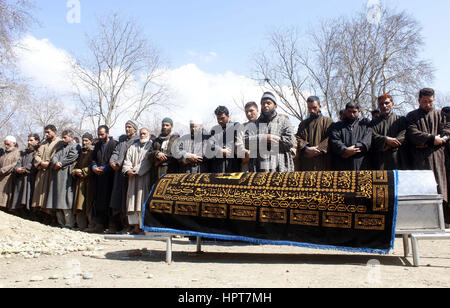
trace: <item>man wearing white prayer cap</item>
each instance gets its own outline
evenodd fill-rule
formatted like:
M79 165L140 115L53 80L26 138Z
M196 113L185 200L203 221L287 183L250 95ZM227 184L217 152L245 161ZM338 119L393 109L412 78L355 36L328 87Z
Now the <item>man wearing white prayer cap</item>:
M190 121L190 134L184 136L179 139L176 147L177 153L180 159L180 173L188 173L190 174L205 173L209 172L208 163L205 156L207 140L211 137L203 128L203 122L200 118L194 117Z
M5 139L5 141L10 141L8 142L15 144L13 145L14 147L17 143L17 141L15 137L13 136L7 136Z
M4 208L8 207L11 200L14 187L13 184L13 178L11 176L17 163L20 158L20 154L18 148L16 147L17 143L16 137L11 136L7 136L4 141L5 149L5 154L0 157L0 207Z

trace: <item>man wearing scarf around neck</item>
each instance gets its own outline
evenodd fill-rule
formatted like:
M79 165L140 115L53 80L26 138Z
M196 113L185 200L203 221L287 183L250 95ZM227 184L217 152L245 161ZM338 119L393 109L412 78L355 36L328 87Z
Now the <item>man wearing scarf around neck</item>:
M293 128L289 120L286 116L282 116L277 113L277 101L274 95L270 92L265 92L261 100L261 115L255 123L255 125L250 125L249 138L250 159L249 172L293 172L295 168L293 158L291 152L295 144L295 140Z
M20 153L16 146L17 144L16 137L9 136L4 140L5 150L5 154L0 157L0 208L7 208L11 200L14 188L13 183L14 178L12 176L15 167L20 158Z
M347 103L344 115L344 120L333 126L330 136L330 145L333 156L333 169L340 171L354 171L367 170L371 169L369 152L371 148L372 138L372 131L365 122L359 119L360 110L359 106L353 103Z
M152 150L149 156L153 167L152 170L152 185L158 181L163 175L167 174L178 173L179 171L179 162L174 156L172 152L174 143L179 138L179 134L173 133L173 121L169 118L164 118L162 122L161 134L155 139L152 146Z
M329 150L329 137L331 128L333 124L333 120L330 118L322 115L320 100L318 97L313 96L308 98L307 104L310 117L300 124L296 135L298 147L297 152L297 159L298 171L327 171L331 170L331 156Z

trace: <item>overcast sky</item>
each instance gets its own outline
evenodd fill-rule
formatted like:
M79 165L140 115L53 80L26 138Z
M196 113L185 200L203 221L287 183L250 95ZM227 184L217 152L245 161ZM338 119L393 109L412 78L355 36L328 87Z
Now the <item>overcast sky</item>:
M259 86L244 76L251 75L253 55L266 44L266 37L271 28L283 26L296 26L301 30L314 26L319 20L352 14L366 7L367 1L359 0L324 1L280 0L275 1L259 0L230 0L226 1L204 0L153 0L149 1L135 0L79 0L81 10L80 23L68 23L67 16L70 10L67 6L69 0L39 0L37 15L40 25L34 27L24 39L24 43L29 48L20 55L21 68L26 76L34 79L38 86L46 87L57 92L62 92L70 88L70 84L64 76L68 59L74 54L83 53L85 46L85 33L95 30L96 18L114 12L119 12L125 17L131 17L140 24L146 37L157 46L167 61L170 71L169 79L177 101L183 105L172 113L167 114L179 122L188 121L188 117L201 116L205 122L211 121L214 108L223 103L233 109L234 120L243 121L243 115L234 107L233 98L258 101L262 93ZM419 0L389 0L389 6L406 11L414 16L422 25L426 46L423 51L423 56L432 61L436 69L436 81L431 86L442 92L450 93L450 69L449 58L450 42L448 35L450 28L450 0L423 1Z

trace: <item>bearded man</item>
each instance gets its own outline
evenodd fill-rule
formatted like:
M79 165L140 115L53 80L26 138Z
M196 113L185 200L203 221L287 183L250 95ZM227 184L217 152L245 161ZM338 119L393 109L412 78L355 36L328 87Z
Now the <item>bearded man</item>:
M400 170L407 169L407 160L405 151L406 131L408 125L405 117L394 114L393 110L395 105L391 95L385 94L378 98L378 103L380 112L380 116L371 122L373 136L372 143L372 150L373 154L372 165L373 163L372 169L377 170Z
M371 148L372 138L372 132L364 120L359 120L360 110L359 105L352 103L348 103L344 112L344 120L334 125L330 134L330 146L333 156L333 169L339 171L352 171L369 170L371 167L369 152Z
M450 124L440 111L435 108L435 90L428 88L420 90L419 97L419 109L411 112L407 116L408 125L407 134L407 139L410 144L411 164L412 170L433 170L438 186L438 193L444 197L445 219L448 225L450 222L450 210L448 207L448 200L447 177L445 163L445 151L448 139L450 135Z
M94 190L93 219L93 226L87 230L87 232L94 233L103 233L108 226L111 219L110 206L115 174L114 170L110 167L110 159L118 143L109 134L109 126L102 125L97 129L98 141L95 145L92 155L93 159L91 169L93 173Z
M53 170L50 166L51 161L56 152L64 145L63 141L57 136L57 131L56 127L52 125L49 125L44 128L45 136L45 141L40 146L34 157L34 165L38 172L35 181L35 189L33 195L32 208L45 209L48 193ZM43 210L48 214L51 212Z
M110 166L115 172L113 189L110 206L112 213L112 217L109 226L109 232L114 233L124 228L128 222L124 220L127 216L126 204L127 202L128 179L122 172L123 165L127 152L131 145L135 143L140 138L137 136L138 126L135 121L129 120L125 125L125 132L127 133L119 138L119 142L112 154L110 161Z
M208 140L210 137L208 133L204 130L202 121L198 119L194 119L190 121L190 134L182 137L177 140L177 144L174 148L178 150L177 158L180 160L180 173L198 174L199 173L209 173L209 168L206 153L206 148Z
M34 157L35 153L39 147L40 139L39 134L30 134L28 137L27 149L20 153L20 158L14 169L15 181L13 198L11 204L11 209L20 211L27 210L31 210L31 204L34 188L37 170L34 165Z
M158 181L164 174L179 173L179 163L176 157L176 153L173 153L175 143L179 137L179 135L173 132L173 121L169 118L164 118L162 122L161 134L155 139L152 145L152 150L149 157L152 163L152 185Z
M249 169L250 172L294 172L294 163L292 155L292 150L295 144L295 140L293 128L288 117L277 114L277 101L274 95L270 92L265 92L261 100L261 115L254 124L250 124L249 133L250 162Z
M82 137L82 148L78 159L72 171L72 176L75 180L74 201L73 210L78 228L84 231L92 221L92 215L91 215L93 199L92 172L90 168L92 164L93 154L93 136L89 133L85 133Z
M16 146L17 144L16 138L12 136L7 136L4 141L5 150L5 154L0 157L0 208L7 208L11 201L14 188L14 182L13 184L14 177L12 177L14 169L18 162L20 157L20 153Z
M77 160L79 155L78 146L74 141L74 134L72 130L67 130L62 133L63 146L56 152L51 161L50 167L53 171L49 189L46 207L49 210L56 211L56 215L58 223L61 227L74 228L75 222L72 211L74 194L74 186L75 182L71 174L74 164Z
M318 97L312 96L307 99L307 105L310 117L301 123L299 126L297 134L297 161L298 171L327 171L331 170L331 154L329 150L329 139L330 131L333 125L333 121L331 118L327 117L322 114L320 100Z
M151 162L149 158L152 148L152 143L150 136L150 128L142 128L139 133L139 139L132 144L128 150L123 165L122 171L128 178L128 189L126 199L128 222L128 224L134 228L130 234L137 235L143 234L142 227L142 218L143 206L147 199L151 189L151 178L150 176Z

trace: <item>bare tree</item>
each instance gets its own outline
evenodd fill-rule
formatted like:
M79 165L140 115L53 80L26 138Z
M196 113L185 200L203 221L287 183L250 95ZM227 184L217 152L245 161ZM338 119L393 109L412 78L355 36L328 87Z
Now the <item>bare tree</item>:
M270 34L269 42L269 46L260 52L255 57L255 65L254 72L256 76L255 79L264 81L266 86L277 94L281 100L280 108L288 114L302 121L306 115L306 108L305 103L307 98L304 94L303 89L308 80L308 76L304 69L299 57L300 53L298 46L298 31L293 28L287 30L283 29L274 31Z
M0 124L1 130L0 135L1 139L7 135L16 135L21 127L19 114L25 110L25 105L28 100L29 90L28 85L21 78L16 66L16 53L17 49L22 47L20 44L20 38L36 21L33 16L34 6L33 1L23 0L17 0L13 1L7 0L0 0ZM17 136L20 142L22 136Z
M97 126L103 124L113 127L121 116L128 114L136 121L147 111L154 106L162 104L168 94L168 90L163 81L164 70L162 61L158 51L151 47L148 41L143 37L139 28L133 20L123 21L118 14L113 14L99 21L98 32L87 36L87 45L90 55L85 61L79 57L73 67L75 75L74 82L77 89L77 94L86 115L90 118L93 125Z
M44 127L48 125L55 125L59 131L70 129L74 131L77 135L81 135L83 131L79 130L80 124L79 126L80 119L76 117L77 113L73 110L74 108L62 102L60 98L55 94L50 93L46 93L35 96L35 103L30 105L30 118L29 123L30 131L38 131L42 132Z
M14 67L15 57L15 48L20 47L19 39L21 35L27 31L32 24L36 21L32 14L34 7L33 2L26 0L18 0L14 1L6 0L0 0L0 90L2 90L14 88L14 79L10 71Z
M436 94L436 107L441 109L445 107L449 107L450 105L450 93L443 93L438 91Z
M314 41L315 48L318 49L329 46L328 53L319 53L315 66L309 66L310 72L315 72L318 76L312 75L314 81L321 89L326 102L335 106L331 107L335 114L350 101L358 102L366 113L377 108L377 97L385 93L392 95L396 100L396 107L404 110L414 105L416 95L418 90L433 79L433 69L430 62L419 58L419 52L423 45L423 40L419 23L405 12L398 13L385 8L382 12L380 21L376 23L371 22L367 17L366 12L360 13L352 19L338 19L330 22L328 27L323 26L319 32L313 35L323 38ZM321 84L321 80L325 80L326 88Z
M424 44L419 23L407 13L384 8L381 13L381 18L378 23L368 19L367 12L363 11L350 18L342 17L321 22L318 26L309 31L309 41L301 44L307 48L299 47L298 34L291 30L275 33L269 46L277 51L273 59L264 55L256 58L256 70L259 76L263 76L274 85L274 89L286 87L295 89L294 100L282 102L292 115L302 120L306 113L301 103L305 98L303 93L312 92L321 97L330 116L337 116L339 112L349 102L356 102L360 105L364 116L377 107L377 97L385 93L392 95L395 99L397 108L405 110L415 105L415 97L419 89L433 80L434 71L430 61L421 59L419 53Z

